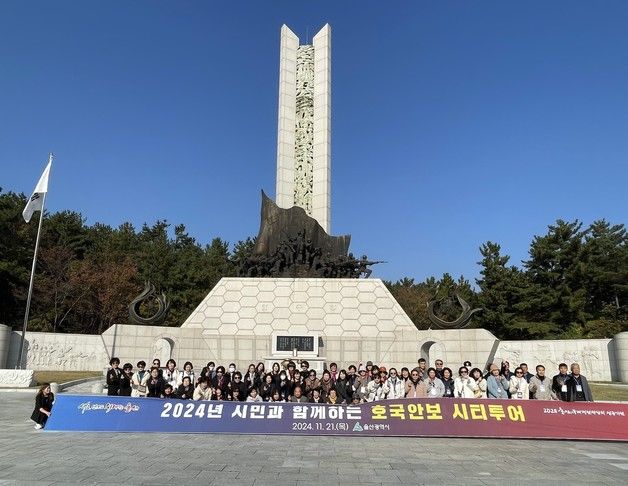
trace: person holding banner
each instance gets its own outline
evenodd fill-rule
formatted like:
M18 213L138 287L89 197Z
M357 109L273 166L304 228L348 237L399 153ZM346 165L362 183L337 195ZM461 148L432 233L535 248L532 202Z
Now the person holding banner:
M487 397L495 399L509 399L507 391L510 385L509 381L505 377L500 374L500 370L494 363L490 367L490 374L487 379Z
M51 410L54 402L54 395L51 391L50 383L44 383L40 388L35 399L35 408L30 418L36 423L34 429L42 429L46 423L51 414Z

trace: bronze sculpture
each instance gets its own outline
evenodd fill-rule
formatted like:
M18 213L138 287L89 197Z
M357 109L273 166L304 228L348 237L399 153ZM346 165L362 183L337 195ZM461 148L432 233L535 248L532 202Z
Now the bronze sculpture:
M170 307L170 303L164 293L158 294L154 285L150 281L146 281L144 290L129 304L129 314L131 321L137 324L144 325L160 325L165 321ZM157 310L152 316L146 317L142 317L140 314L141 303L150 301L153 300L157 303Z
M452 321L447 321L436 316L434 312L434 305L439 302L438 300L434 301L434 300L428 302L428 318L437 329L462 329L468 327L470 323L470 320L473 314L482 310L481 308L471 309L470 305L457 293L455 295L462 308L462 312L459 317Z

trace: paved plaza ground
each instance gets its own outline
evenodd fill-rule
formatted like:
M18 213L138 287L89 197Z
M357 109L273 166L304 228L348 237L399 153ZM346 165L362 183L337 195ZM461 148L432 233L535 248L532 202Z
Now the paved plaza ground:
M628 480L628 443L513 440L409 438L358 438L262 436L108 433L68 433L35 431L29 418L34 402L34 394L0 393L0 485L31 484L41 486L52 484L85 485L95 484L200 485L257 486L261 485L288 486L422 484L471 485L510 484L626 484Z

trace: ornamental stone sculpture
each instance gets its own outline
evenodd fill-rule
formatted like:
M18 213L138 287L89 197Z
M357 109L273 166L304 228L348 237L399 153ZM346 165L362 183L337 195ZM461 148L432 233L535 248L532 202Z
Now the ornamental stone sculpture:
M170 307L170 303L164 293L158 294L154 285L150 281L146 281L144 290L129 304L129 314L131 321L137 324L144 325L160 325L165 321ZM153 301L157 304L157 309L153 315L146 317L140 316L140 310L142 303Z
M459 317L452 321L447 321L436 316L434 312L434 306L440 301L429 301L427 305L428 307L428 317L432 324L438 329L462 329L468 327L470 323L470 320L473 314L482 310L481 308L471 309L470 305L458 294L455 295L462 308L462 312Z

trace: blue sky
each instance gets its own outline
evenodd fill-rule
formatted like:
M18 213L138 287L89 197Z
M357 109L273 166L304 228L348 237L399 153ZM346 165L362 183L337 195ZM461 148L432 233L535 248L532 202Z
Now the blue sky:
M374 275L392 280L406 276L419 280L446 272L473 279L478 276L479 246L486 240L498 241L515 264L526 258L530 240L558 218L590 222L599 218L626 224L628 162L628 1L557 1L327 2L260 1L250 2L160 1L110 2L0 1L0 188L30 194L51 150L56 154L47 206L52 210L79 210L89 223L101 222L116 226L127 220L138 226L161 219L183 224L203 244L218 236L232 243L258 233L261 188L274 197L279 38L281 23L286 23L304 40L329 21L332 30L332 233L352 235L351 251L390 262L377 268Z

